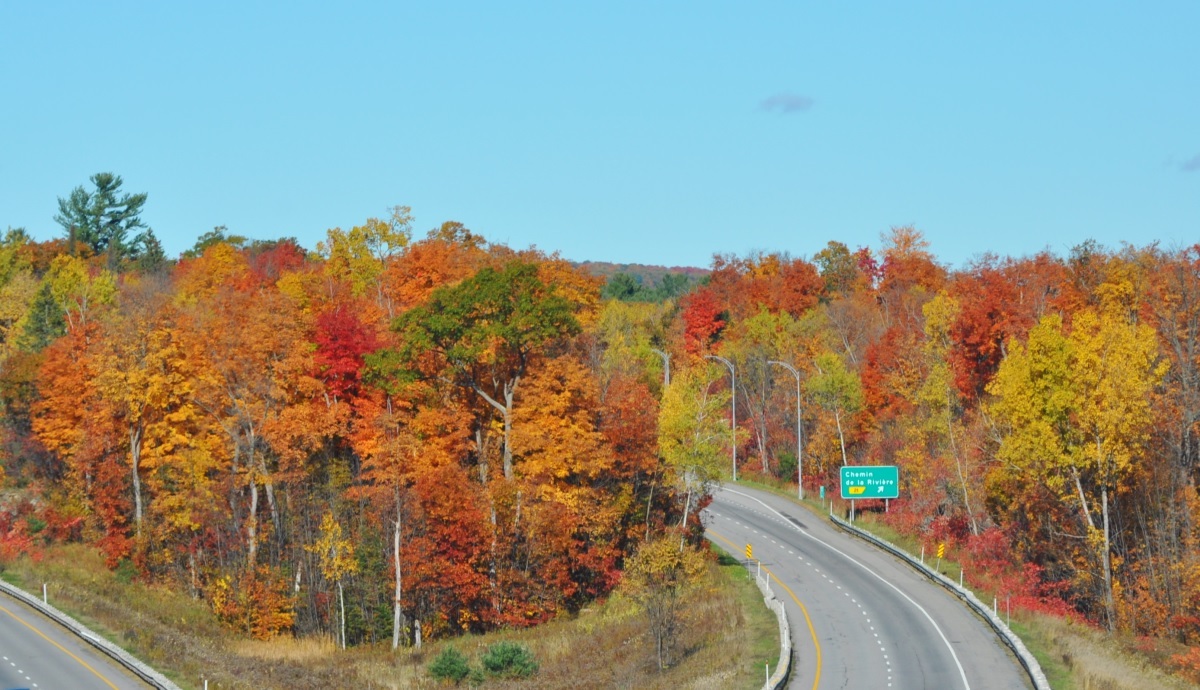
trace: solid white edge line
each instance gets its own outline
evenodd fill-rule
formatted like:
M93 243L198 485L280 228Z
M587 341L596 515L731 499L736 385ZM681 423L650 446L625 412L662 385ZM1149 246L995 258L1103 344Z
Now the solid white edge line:
M965 671L951 644L940 627L928 612L919 604L898 587L862 563L830 544L812 535L805 532L785 518L781 513L754 496L730 488L724 487L720 490L736 494L757 502L769 511L775 514L787 525L792 527L797 533L822 545L859 567L894 590L923 614L935 629L950 653L959 671L965 690L970 690L970 686L966 676Z

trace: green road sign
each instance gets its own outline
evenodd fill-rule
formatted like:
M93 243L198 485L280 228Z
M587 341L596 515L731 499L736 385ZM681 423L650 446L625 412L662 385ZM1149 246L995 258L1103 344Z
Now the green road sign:
M840 473L841 495L842 499L889 499L898 498L899 493L898 470L896 466L843 466Z

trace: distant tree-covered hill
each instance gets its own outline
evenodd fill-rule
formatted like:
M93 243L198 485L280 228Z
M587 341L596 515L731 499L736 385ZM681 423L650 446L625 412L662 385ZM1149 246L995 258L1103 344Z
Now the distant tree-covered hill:
M659 301L676 297L685 293L694 285L708 275L709 270L695 267L669 267L650 265L586 261L574 264L579 268L593 275L602 276L607 279L601 294L606 298L618 299L624 301Z

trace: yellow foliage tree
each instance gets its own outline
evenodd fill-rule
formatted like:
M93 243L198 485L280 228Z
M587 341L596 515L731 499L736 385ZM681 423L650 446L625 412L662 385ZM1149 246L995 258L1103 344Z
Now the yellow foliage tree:
M672 381L671 385L664 393L659 414L659 453L679 484L687 492L681 526L686 525L695 498L708 492L721 476L729 444L739 442L743 434L734 435L725 413L729 408L730 394L725 391L712 393L705 374L711 371L710 366L681 371Z
M704 557L691 546L681 546L669 537L664 536L643 543L627 564L625 574L625 587L630 596L646 614L649 620L651 633L655 639L658 667L661 672L669 663L672 649L680 631L684 607L683 594L699 580L704 568Z
M342 528L331 512L326 512L323 517L317 542L307 547L308 551L318 555L322 574L327 580L335 582L338 592L340 620L340 642L342 649L346 649L345 612L343 581L345 576L357 572L358 565L355 559L353 544L348 537L344 536Z
M1110 305L1100 311L1088 309L1078 313L1068 334L1059 315L1046 316L1030 333L1027 344L1013 343L989 390L998 397L990 409L1002 426L1003 438L997 454L1006 464L1008 473L1036 477L1064 504L1074 506L1085 533L1083 537L1100 571L1099 579L1089 574L1087 580L1098 585L1110 630L1116 622L1114 565L1111 550L1110 501L1127 489L1143 455L1152 424L1151 395L1165 373L1166 365L1159 361L1155 333L1150 327L1131 321L1126 311Z

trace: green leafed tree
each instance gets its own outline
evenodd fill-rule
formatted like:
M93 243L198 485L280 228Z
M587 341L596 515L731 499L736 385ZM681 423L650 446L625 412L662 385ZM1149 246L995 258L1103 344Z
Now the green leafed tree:
M857 414L863 409L864 399L861 382L858 375L846 367L840 356L830 352L826 352L816 357L813 363L818 372L807 380L806 386L809 396L821 407L833 414L837 431L843 466L847 464L844 424L847 417Z
M143 273L155 273L165 270L169 264L161 243L155 235L152 230L148 229L139 235L133 254L137 269Z
M573 303L561 294L555 285L542 281L537 264L516 260L499 269L488 267L462 282L436 290L427 303L404 313L394 322L394 329L400 333L402 345L398 350L375 361L398 373L415 372L445 381L475 393L501 416L504 430L503 469L506 480L513 477L511 438L514 397L519 383L547 345L580 332Z
M139 216L147 198L147 193L121 194L123 179L109 171L92 175L90 180L95 189L89 191L82 186L76 187L66 199L58 198L59 212L53 219L62 226L71 241L72 250L77 242L85 244L96 254L107 253L109 268L114 269L133 252L137 239L129 236L131 231L146 227Z
M684 512L680 525L685 525L691 510L721 477L726 461L730 456L730 445L734 440L729 423L730 395L728 391L711 392L706 374L714 370L710 367L680 371L664 393L659 415L659 453L674 475L677 483L686 493Z

